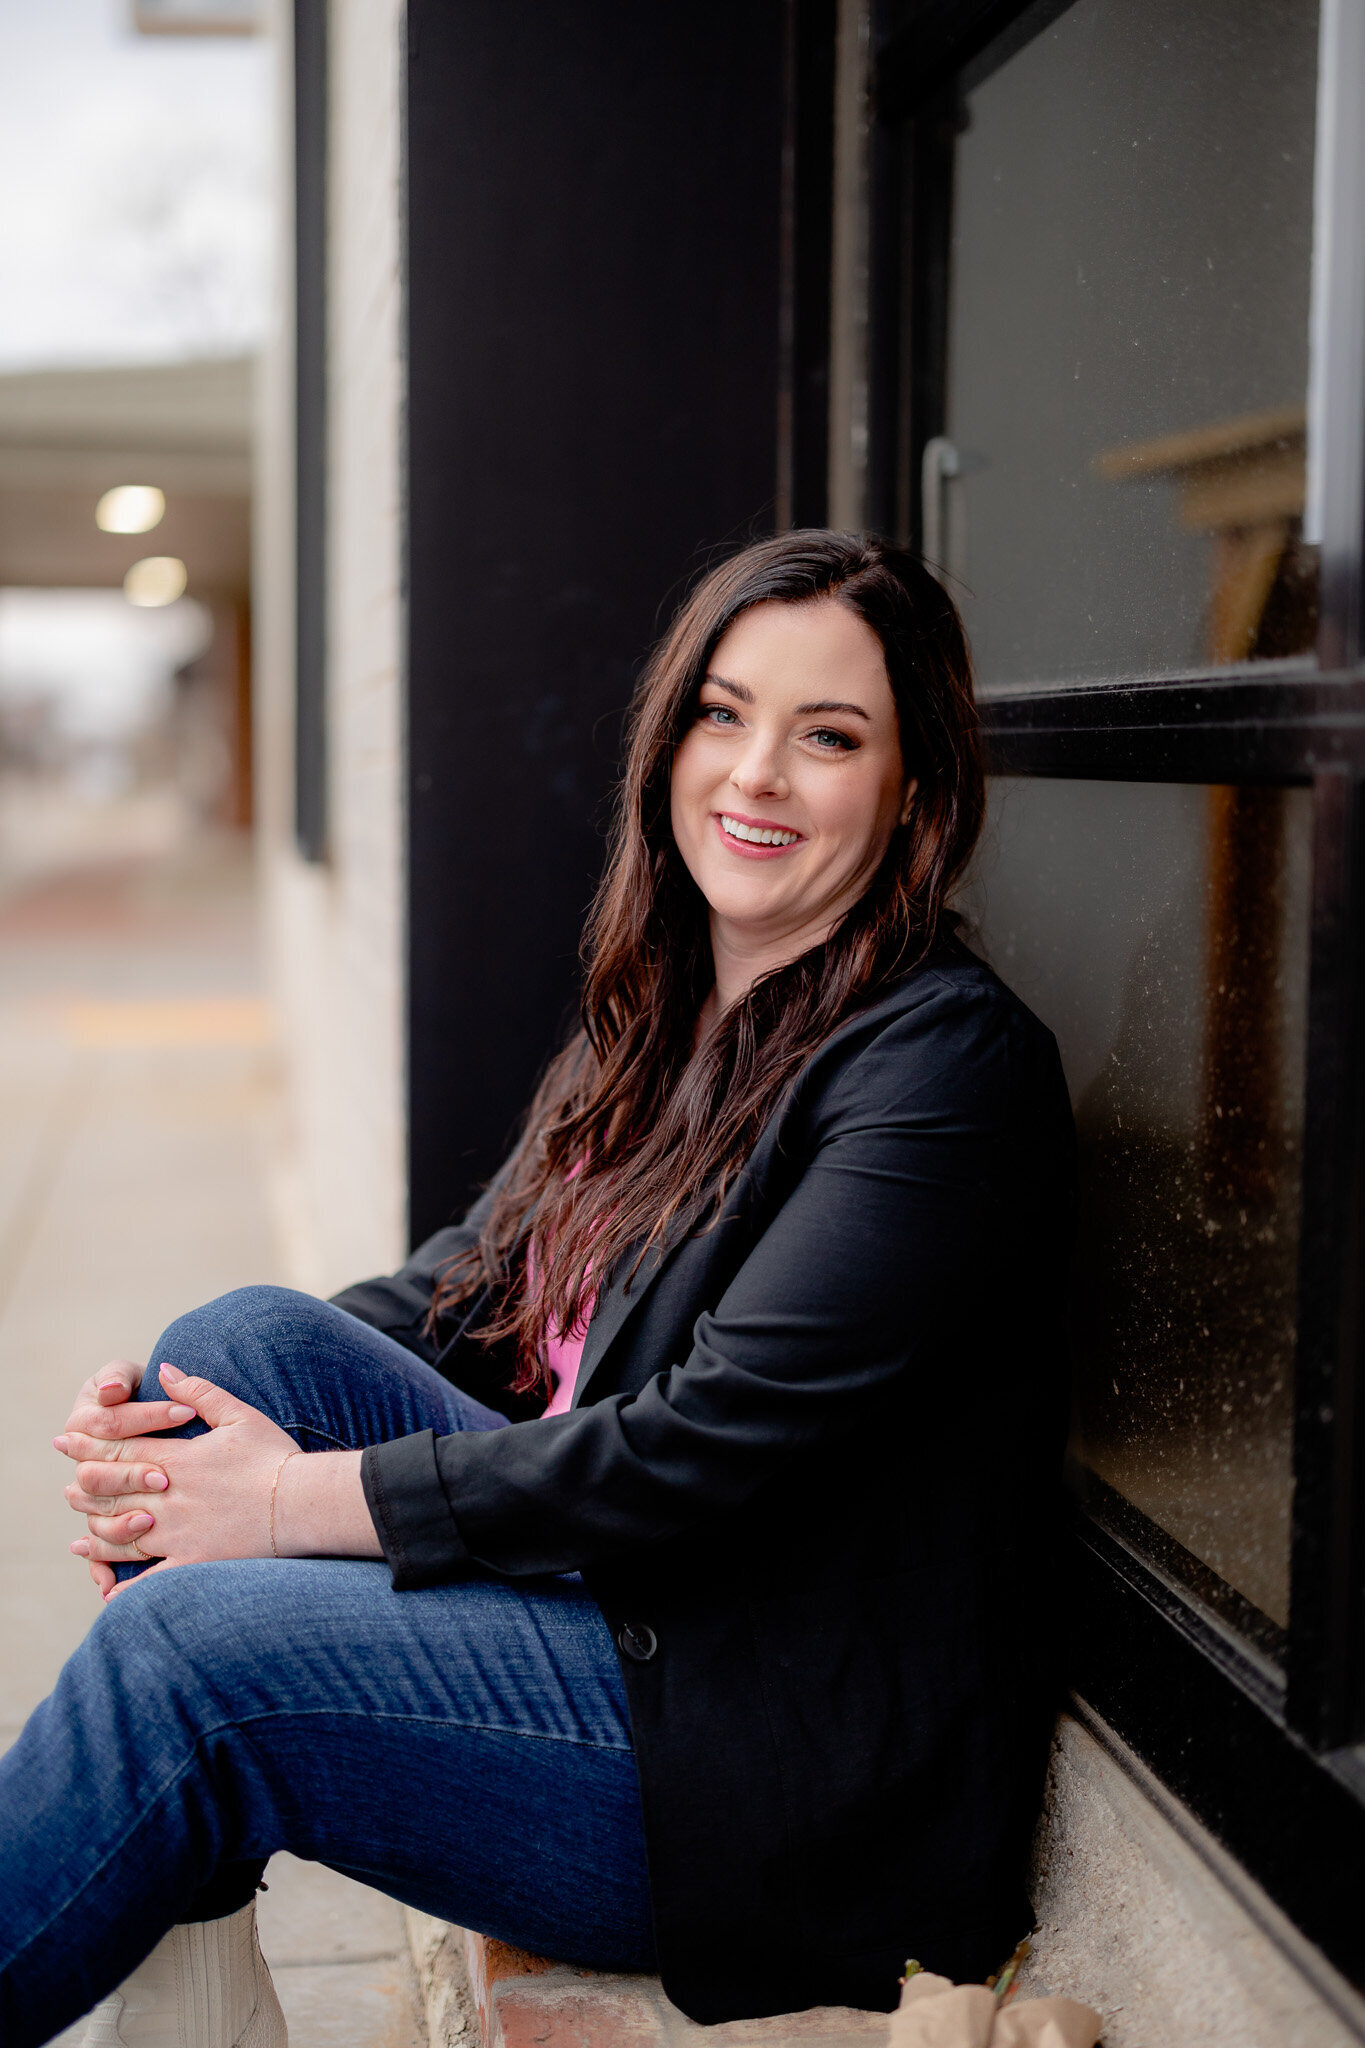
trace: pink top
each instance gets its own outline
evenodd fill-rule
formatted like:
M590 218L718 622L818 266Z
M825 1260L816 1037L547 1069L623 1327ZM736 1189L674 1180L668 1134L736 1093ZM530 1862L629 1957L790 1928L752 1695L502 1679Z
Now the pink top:
M547 1335L544 1347L545 1360L554 1380L554 1390L544 1413L549 1416L564 1413L569 1410L578 1380L587 1328L595 1302L589 1304L583 1319L567 1337L556 1334Z
M595 1297L586 1304L580 1322L566 1335L555 1332L548 1333L544 1345L545 1361L553 1379L553 1390L544 1414L555 1415L568 1412L577 1384L586 1334L595 1306ZM581 1161L570 1169L567 1179L572 1180L581 1169ZM529 1258L530 1278L534 1279L534 1267Z

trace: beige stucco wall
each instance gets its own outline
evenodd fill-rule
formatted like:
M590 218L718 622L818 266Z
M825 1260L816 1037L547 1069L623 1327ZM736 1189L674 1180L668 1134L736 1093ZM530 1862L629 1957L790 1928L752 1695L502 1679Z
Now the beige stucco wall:
M1059 1724L1036 1851L1034 1898L1040 1921L1024 1980L1029 1992L1061 1992L1092 2004L1104 2016L1103 2048L1346 2048L1365 2039L1365 2003L1302 1938L1281 1912L1109 1730L1065 1715Z
M402 385L399 223L401 0L331 0L329 15L329 784L330 850L324 864L300 860L292 838L293 564L291 249L283 238L279 322L263 362L256 565L257 747L261 858L269 976L280 1020L288 1112L275 1153L278 1219L296 1283L321 1293L400 1260L405 1241L400 658L402 642L399 509ZM282 166L291 165L287 10L280 6Z

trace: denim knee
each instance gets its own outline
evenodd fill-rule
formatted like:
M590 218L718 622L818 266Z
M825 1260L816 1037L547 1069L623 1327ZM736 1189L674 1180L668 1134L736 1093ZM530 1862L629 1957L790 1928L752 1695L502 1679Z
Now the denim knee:
M174 1856L174 1836L188 1826L211 1851L197 1856L193 1885L204 1883L222 1857L240 1853L238 1804L228 1794L241 1761L236 1722L259 1675L260 1651L233 1595L232 1566L206 1562L150 1572L109 1601L62 1673L56 1692L35 1717L50 1715L46 1732L49 1754L68 1751L74 1777L90 1787L108 1783L133 1814L161 1813L162 1851Z
M252 1350L258 1347L263 1325L280 1320L294 1302L311 1300L281 1286L251 1285L235 1289L177 1317L160 1336L151 1364L156 1366L163 1355L186 1372L198 1369L192 1361L200 1355L234 1356L245 1342Z
M143 1399L166 1399L167 1391L158 1379L158 1367L163 1360L190 1374L201 1376L242 1400L259 1407L271 1407L271 1397L283 1389L306 1364L306 1350L297 1340L327 1307L315 1298L281 1286L259 1284L238 1288L178 1317L161 1335L149 1359L140 1394ZM189 1425L188 1434L196 1434L203 1424Z
M186 1728L187 1691L196 1690L196 1674L185 1650L185 1635L196 1632L196 1618L208 1589L195 1582L206 1576L203 1566L191 1565L155 1572L108 1602L62 1673L59 1690L68 1686L81 1701L116 1752L132 1728L165 1732L168 1724Z
M116 1683L143 1692L145 1703L174 1701L179 1716L198 1695L214 1722L232 1721L230 1703L243 1676L255 1684L271 1657L264 1645L291 1596L296 1606L302 1601L297 1581L265 1559L201 1561L147 1572L140 1582L106 1603L75 1657L91 1653Z

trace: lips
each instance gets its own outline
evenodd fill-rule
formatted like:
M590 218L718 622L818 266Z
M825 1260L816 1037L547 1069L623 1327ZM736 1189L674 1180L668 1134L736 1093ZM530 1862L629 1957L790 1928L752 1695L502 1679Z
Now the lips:
M744 818L737 814L727 812L713 814L722 844L730 851L748 858L778 858L803 842L803 835L771 821Z

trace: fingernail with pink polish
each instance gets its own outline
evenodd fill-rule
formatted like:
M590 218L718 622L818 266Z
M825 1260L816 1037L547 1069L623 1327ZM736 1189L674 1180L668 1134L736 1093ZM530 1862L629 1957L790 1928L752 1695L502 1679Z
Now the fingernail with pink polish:
M175 1424L180 1424L195 1418L196 1411L192 1407L179 1403L169 1405L168 1412L168 1419Z
M186 1376L183 1372L168 1362L163 1361L158 1368L159 1374L164 1379L169 1378L170 1381L178 1381Z
M113 1377L96 1382L100 1390L105 1390L122 1387L124 1383L120 1378Z
M68 1441L65 1436L60 1435L53 1438L53 1447L62 1454L66 1454L68 1447Z
M145 1472L143 1484L145 1489L158 1491L166 1489L169 1483L167 1476L159 1470L153 1469Z
M154 1517L146 1513L138 1513L131 1517L128 1526L133 1533L140 1534L154 1526Z
M88 1556L88 1541L84 1539L78 1539L70 1543L69 1550L74 1554L82 1556Z

